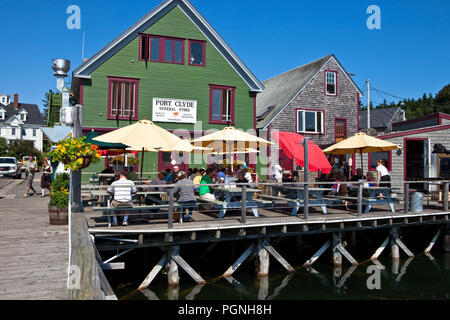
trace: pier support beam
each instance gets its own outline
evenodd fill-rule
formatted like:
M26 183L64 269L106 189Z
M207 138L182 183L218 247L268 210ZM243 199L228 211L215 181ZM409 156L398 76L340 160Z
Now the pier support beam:
M255 268L256 274L258 278L265 277L267 277L269 273L269 268L270 264L269 255L268 251L265 249L263 244L265 240L258 240L257 251L258 251L257 256L257 258L255 262Z
M342 255L340 251L339 252L338 247L341 242L341 233L333 233L332 236L332 245L333 259L333 263L335 267L341 267L342 265Z
M295 272L295 270L270 244L269 240L265 239L261 239L256 242L252 243L244 252L225 272L222 276L226 278L231 276L242 264L245 260L250 259L256 258L255 265L255 270L258 277L264 277L268 276L269 272L269 267L270 263L269 258L269 254L273 256L288 272Z
M440 230L439 228L437 232L428 246L424 251L425 253L429 253L431 251L439 236L441 231L441 229Z
M145 290L165 265L167 271L168 281L169 286L178 286L179 282L179 278L178 265L184 270L199 284L204 284L207 282L179 255L180 249L179 245L174 247L170 247L168 251L164 253L163 257L159 261L154 267L138 288L139 291Z
M178 268L177 264L173 258L173 255L178 255L179 253L179 247L171 247L169 250L167 262L167 269L168 283L169 287L178 286L179 284L179 275Z
M398 239L398 229L396 228L392 228L390 232L391 232L390 238L391 246L391 257L393 260L397 260L400 258L399 247L396 240ZM395 274L398 273L398 266L397 268L397 272L395 272Z

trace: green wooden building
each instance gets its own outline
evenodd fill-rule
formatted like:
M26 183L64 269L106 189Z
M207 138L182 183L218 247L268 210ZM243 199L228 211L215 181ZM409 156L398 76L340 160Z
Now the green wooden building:
M72 88L74 95L83 108L83 132L93 131L104 133L146 118L184 138L198 138L210 129L221 129L228 124L245 131L255 129L256 95L264 89L261 83L200 13L186 0L166 0L121 34L97 53L73 71ZM144 172L154 172L159 169L169 167L172 154L150 154L145 154ZM178 165L181 160L192 167L199 167L206 164L192 161L194 157L177 155Z

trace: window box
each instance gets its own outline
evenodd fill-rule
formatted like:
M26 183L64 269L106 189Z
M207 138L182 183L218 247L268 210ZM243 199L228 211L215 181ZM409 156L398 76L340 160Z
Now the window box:
M335 71L325 71L325 91L326 95L333 96L337 96L337 72Z
M138 120L138 101L139 83L139 79L112 77L108 77L109 84L108 85L108 119L129 120Z
M234 119L235 101L235 89L234 87L214 85L210 85L210 107L209 122L212 124L234 124L235 118Z
M185 39L164 36L160 36L147 34L140 34L139 60L144 61L178 64L184 64Z
M191 66L202 66L202 67L206 66L206 43L205 41L193 40L189 40L189 50L188 48L189 64Z
M324 130L324 112L325 111L321 110L297 109L296 114L297 133L310 134L323 134Z

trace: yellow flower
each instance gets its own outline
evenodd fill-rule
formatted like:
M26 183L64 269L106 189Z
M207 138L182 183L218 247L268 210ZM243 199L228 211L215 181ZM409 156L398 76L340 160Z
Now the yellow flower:
M62 153L65 153L66 152L66 148L64 146L61 150Z
M83 163L83 159L82 158L78 158L80 159L77 159L77 162L81 165Z

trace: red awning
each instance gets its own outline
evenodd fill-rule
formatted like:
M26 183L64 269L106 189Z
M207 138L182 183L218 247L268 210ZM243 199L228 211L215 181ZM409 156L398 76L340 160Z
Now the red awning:
M279 131L274 131L273 136L274 140L279 144L279 146L284 152L289 159L295 159L296 164L299 166L304 167L304 148L302 145L302 141L304 138L302 135L295 133ZM320 148L320 147L310 140L309 141L308 155L309 161L309 170L313 172L320 170L324 173L330 173L332 168L326 156Z

